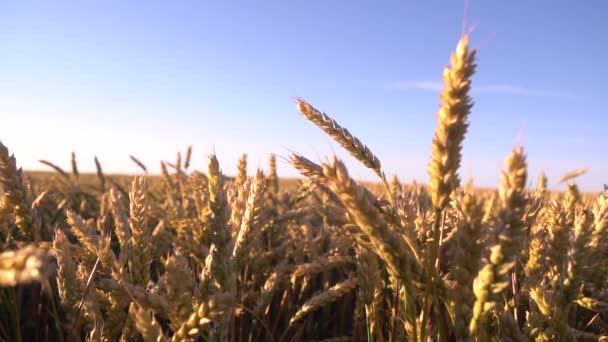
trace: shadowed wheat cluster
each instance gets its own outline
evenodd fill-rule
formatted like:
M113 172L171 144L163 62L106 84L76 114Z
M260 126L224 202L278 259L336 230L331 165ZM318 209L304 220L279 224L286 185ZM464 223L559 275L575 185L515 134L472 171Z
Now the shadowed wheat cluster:
M373 191L352 179L343 163L335 157L320 165L296 153L289 161L304 177L296 186L278 178L275 157L271 156L268 171L247 172L247 154L238 161L238 175L225 177L215 154L210 156L206 173L190 170L191 147L173 163L161 163L162 177L139 176L129 182L123 177L104 175L97 160L97 177L79 174L74 153L71 174L50 162L42 161L57 171L53 180L28 173L24 175L4 145L0 144L0 303L0 340L9 341L321 341L445 341L462 340L541 341L608 340L608 193L584 196L570 180L580 172L565 176L570 183L565 193L549 193L542 173L535 190L527 190L527 160L520 146L507 155L497 191L482 191L461 183L458 172L472 101L469 94L475 67L475 51L469 49L467 35L461 38L442 76L444 82L429 166L429 186L402 185L395 176L388 181L379 158L347 129L303 100L297 100L297 110L378 175L383 189ZM146 173L146 166L134 156L130 158Z

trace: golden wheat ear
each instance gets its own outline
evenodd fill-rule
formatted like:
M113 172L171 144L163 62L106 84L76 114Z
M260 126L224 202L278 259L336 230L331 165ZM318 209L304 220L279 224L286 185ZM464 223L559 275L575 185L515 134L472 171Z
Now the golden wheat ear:
M326 114L321 112L302 99L297 99L297 105L298 111L306 118L315 124L330 136L344 148L354 157L366 166L374 171L380 178L384 178L381 169L381 162L372 151L357 138L352 135L346 128L344 128Z
M464 35L460 40L455 51L451 57L451 66L445 68L442 75L444 86L440 95L441 103L439 110L436 116L438 121L432 145L432 158L428 170L430 177L429 186L434 207L442 209L448 205L452 191L460 185L460 181L457 172L460 166L462 143L468 128L468 117L474 104L469 94L471 87L471 78L475 71L475 50L469 50L469 35Z
M21 168L17 168L16 159L14 155L9 154L8 148L0 142L0 185L4 192L3 199L3 205L6 211L12 213L14 222L17 227L18 233L10 230L7 232L6 243L10 241L14 235L24 235L28 241L33 241L37 242L40 238L40 233L35 221L31 207L31 203L28 198L26 186L23 179L23 172Z
M15 286L21 284L26 284L34 282L41 282L49 277L53 273L55 268L46 252L31 245L29 245L21 249L14 251L6 251L0 255L0 286Z

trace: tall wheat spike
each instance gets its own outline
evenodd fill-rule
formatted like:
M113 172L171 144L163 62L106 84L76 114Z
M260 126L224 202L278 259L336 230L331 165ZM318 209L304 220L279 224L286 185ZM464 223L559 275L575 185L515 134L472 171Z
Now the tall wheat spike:
M23 174L22 170L17 168L16 161L14 155L9 155L8 149L0 141L0 184L4 192L4 204L7 210L9 210L13 213L15 224L20 233L24 235L29 241L38 241L41 236L33 216L30 202L27 197L26 187L23 181ZM11 236L6 240L10 240L13 237Z
M518 245L523 237L522 214L525 203L524 190L527 172L527 167L524 153L522 148L515 148L505 161L507 170L501 174L501 185L499 191L499 195L501 202L501 208L498 214L498 221L489 255L474 281L473 288L476 298L473 310L473 315L469 327L471 335L482 340L486 338L489 312L497 307L501 302L504 294L511 284L511 273L520 253Z
M463 35L458 43L456 50L451 57L451 67L445 67L442 76L444 86L440 96L441 104L437 116L438 124L436 128L432 146L432 159L428 169L430 176L429 188L431 193L433 204L436 208L444 209L448 204L450 195L455 188L459 186L460 182L457 172L461 162L461 145L468 128L468 119L473 103L469 94L471 87L471 78L475 71L475 50L469 50L469 35Z
M150 278L150 264L152 252L151 250L152 234L151 229L148 224L146 182L144 177L136 177L133 182L131 190L129 194L130 200L130 217L129 221L131 230L131 256L129 264L133 283L145 287L147 286Z

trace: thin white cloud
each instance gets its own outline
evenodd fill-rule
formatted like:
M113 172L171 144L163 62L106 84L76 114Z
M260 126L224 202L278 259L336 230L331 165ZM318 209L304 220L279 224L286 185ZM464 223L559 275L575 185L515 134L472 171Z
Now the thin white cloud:
M473 86L473 90L482 93L511 94L516 95L536 97L565 97L572 98L576 97L573 94L565 92L552 90L534 89L522 86L512 85L498 84L493 85L479 85Z
M536 89L518 85L500 84L479 84L473 83L472 92L494 94L506 94L533 97L552 97L577 98L574 94L566 92L552 90ZM438 92L442 89L443 83L439 80L423 80L421 81L397 81L380 83L376 84L377 87L391 89L415 89Z
M395 89L416 89L434 91L441 91L443 84L440 80L428 80L426 81L403 81L385 82L376 84L376 86L380 88Z

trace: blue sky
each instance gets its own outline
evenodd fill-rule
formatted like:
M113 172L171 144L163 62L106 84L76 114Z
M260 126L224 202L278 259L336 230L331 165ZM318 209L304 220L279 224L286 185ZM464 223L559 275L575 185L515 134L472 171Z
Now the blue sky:
M316 161L336 153L344 159L355 178L373 180L374 174L357 163L296 111L294 98L302 97L340 122L374 151L388 174L397 173L403 181L426 181L440 88L440 76L461 33L465 1L95 1L8 1L0 3L0 140L15 153L19 164L26 169L46 169L37 159L48 159L68 169L70 151L76 151L81 170L94 170L93 156L97 154L107 172L139 172L127 155L134 154L157 173L160 160L174 161L176 152L194 145L194 167L204 169L207 155L215 151L226 174L233 174L241 152L249 153L250 173L257 166L266 167L269 153L279 154L279 173L285 177L298 174L282 158L295 150ZM463 151L462 178L473 177L479 186L497 186L504 158L515 144L522 144L528 154L531 187L542 169L553 186L562 174L580 167L590 167L589 172L577 180L583 190L598 191L608 179L608 122L604 102L608 55L608 1L492 1L470 0L465 22L475 26L471 40L478 49L478 70L473 79L474 106Z

